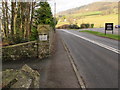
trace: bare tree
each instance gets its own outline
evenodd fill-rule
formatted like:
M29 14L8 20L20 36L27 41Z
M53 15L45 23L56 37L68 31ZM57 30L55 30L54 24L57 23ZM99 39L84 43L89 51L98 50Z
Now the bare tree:
M15 2L12 2L12 0L9 0L10 3L9 4L6 0L2 0L2 21L3 21L2 25L4 29L4 32L5 38L9 38L9 35L14 43L15 39L19 38L20 40L20 38L28 40L30 40L31 33L33 21L33 17L34 11L36 4L35 2L20 2L19 0L15 0ZM12 27L9 27L10 26Z

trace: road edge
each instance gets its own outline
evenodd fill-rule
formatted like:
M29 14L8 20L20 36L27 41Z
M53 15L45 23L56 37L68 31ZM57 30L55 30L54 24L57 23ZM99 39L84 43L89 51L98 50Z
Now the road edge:
M63 39L62 42L63 46L66 51L71 64L77 78L79 84L82 90L84 90L82 89L86 90L86 86L84 81L80 74L79 73L77 67L71 54L70 53L69 49L68 49L66 44L65 43Z

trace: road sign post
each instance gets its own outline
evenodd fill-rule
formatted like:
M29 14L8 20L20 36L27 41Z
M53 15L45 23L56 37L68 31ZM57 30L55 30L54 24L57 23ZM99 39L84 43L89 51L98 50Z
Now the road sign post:
M105 34L106 36L106 31L112 31L112 35L113 33L113 23L105 23Z

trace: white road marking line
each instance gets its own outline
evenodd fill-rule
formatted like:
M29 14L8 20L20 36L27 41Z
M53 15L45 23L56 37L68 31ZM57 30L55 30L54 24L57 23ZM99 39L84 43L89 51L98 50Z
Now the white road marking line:
M88 41L92 43L102 47L114 52L118 54L120 54L120 50L114 48L110 46L100 43L96 41L94 41L84 37L73 33L65 30L63 30L63 31L73 35L83 39Z

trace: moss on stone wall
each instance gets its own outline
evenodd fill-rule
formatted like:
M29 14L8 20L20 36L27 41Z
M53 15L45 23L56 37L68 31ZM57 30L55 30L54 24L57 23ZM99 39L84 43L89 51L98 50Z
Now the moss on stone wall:
M31 88L39 88L40 80L40 74L36 71L31 68L27 65L25 65L19 70L8 69L2 72L2 86L3 90L5 87L6 89L11 88L23 88L25 89L28 88L26 89Z
M9 60L19 60L31 58L36 58L37 56L37 42L35 41L31 41L33 42L30 42L19 44L8 46L2 48L2 60L3 62Z

